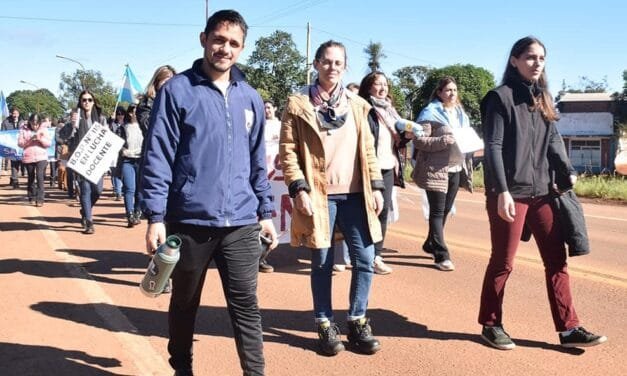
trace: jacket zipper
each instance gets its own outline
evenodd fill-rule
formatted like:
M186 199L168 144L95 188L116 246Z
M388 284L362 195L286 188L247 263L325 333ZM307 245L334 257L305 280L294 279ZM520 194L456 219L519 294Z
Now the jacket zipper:
M226 151L227 153L226 160L228 160L227 189L225 199L225 226L230 228L230 220L231 214L229 210L229 205L231 193L231 181L233 153L233 130L232 119L230 115L229 107L228 102L228 94L231 88L231 84L230 83L224 95L226 119L227 131L227 146Z

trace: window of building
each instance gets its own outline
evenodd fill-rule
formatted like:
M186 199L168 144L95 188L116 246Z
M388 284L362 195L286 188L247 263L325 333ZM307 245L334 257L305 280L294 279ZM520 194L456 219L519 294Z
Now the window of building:
M571 139L570 144L570 150L569 154L571 162L574 168L579 171L593 173L598 173L601 169L601 143L600 139Z

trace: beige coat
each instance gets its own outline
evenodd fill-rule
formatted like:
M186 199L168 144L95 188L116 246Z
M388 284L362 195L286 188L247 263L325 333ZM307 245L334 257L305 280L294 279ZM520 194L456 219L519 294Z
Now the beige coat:
M287 187L296 185L301 186L306 185L310 190L309 195L312 203L313 215L307 216L294 209L292 213L291 230L291 246L304 246L315 249L331 247L331 231L329 227L328 202L326 190L327 180L324 170L326 165L323 145L320 137L314 109L307 95L295 94L288 98L287 106L283 114L279 149L281 166ZM375 154L373 138L368 125L367 116L370 106L364 99L349 93L349 102L356 124L358 141L357 146L370 234L374 243L382 239L381 226L376 214L373 196L373 185L377 188L383 188L381 172Z

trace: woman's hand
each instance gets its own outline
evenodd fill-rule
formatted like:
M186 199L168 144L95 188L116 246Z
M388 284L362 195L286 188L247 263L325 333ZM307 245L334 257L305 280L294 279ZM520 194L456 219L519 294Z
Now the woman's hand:
M377 190L373 190L373 198L375 207L374 208L376 212L377 216L382 212L383 208L384 200L381 191Z
M300 190L294 200L294 205L297 210L303 214L307 216L313 216L313 211L309 194L304 190Z
M498 195L498 213L501 218L506 221L511 223L514 222L514 218L516 214L515 205L514 201L511 195L508 191L504 191Z

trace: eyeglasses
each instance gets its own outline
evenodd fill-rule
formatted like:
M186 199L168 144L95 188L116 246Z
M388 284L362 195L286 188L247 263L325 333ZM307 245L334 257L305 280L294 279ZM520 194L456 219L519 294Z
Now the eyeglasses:
M81 98L81 102L93 102L93 99L91 98Z

